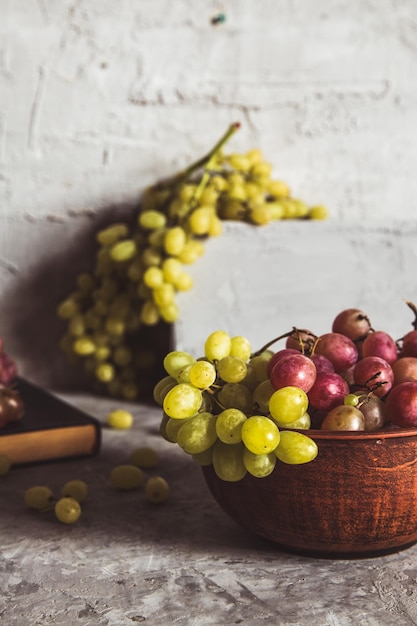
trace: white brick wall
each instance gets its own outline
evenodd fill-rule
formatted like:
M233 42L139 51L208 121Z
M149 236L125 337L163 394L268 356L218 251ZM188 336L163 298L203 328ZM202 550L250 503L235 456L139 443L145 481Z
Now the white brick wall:
M150 0L77 0L0 0L0 330L28 372L45 379L48 375L48 359L55 358L53 310L58 295L66 290L65 277L89 261L88 241L108 207L135 204L144 186L173 172L206 151L232 121L240 120L243 127L233 140L233 151L261 147L278 175L290 184L295 194L311 203L325 202L333 216L329 225L277 225L259 230L231 225L220 239L209 243L207 256L196 265L196 291L180 297L184 317L176 330L179 343L200 345L200 320L204 319L204 329L241 319L252 335L255 321L239 286L248 285L268 321L274 317L279 293L285 292L279 302L279 327L294 323L306 306L315 324L327 326L329 318L356 295L356 305L373 304L383 323L392 321L399 297L416 297L414 244L416 235L417 159L417 6L414 0L343 1L277 0L192 1ZM243 244L247 252L228 276L217 260ZM200 291L212 290L214 277L225 286L213 305L200 309ZM277 261L270 274L248 259L262 259L269 248ZM226 22L215 27L210 19L222 11ZM342 254L355 256L352 273ZM339 275L346 276L347 292L340 289ZM383 271L377 269L382 255Z

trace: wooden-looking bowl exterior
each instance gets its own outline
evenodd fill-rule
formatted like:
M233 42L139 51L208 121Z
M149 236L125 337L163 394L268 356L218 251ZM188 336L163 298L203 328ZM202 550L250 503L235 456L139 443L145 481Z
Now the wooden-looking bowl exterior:
M239 482L226 482L218 479L211 465L203 468L205 479L212 494L223 510L237 522L250 531L284 548L305 553L340 556L376 554L401 549L417 541L417 429L406 429L374 433L332 433L321 431L307 432L318 443L319 453L315 460L303 465L287 465L279 461L271 475L265 478L255 478L248 474Z

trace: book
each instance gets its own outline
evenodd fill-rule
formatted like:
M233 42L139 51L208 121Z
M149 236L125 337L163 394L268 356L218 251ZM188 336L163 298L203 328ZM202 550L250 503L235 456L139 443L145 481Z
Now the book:
M25 409L23 417L19 421L8 423L5 427L0 429L0 454L7 455L13 465L23 464L94 455L99 452L101 444L101 425L99 421L76 407L64 401L50 392L18 376L15 386L24 403Z

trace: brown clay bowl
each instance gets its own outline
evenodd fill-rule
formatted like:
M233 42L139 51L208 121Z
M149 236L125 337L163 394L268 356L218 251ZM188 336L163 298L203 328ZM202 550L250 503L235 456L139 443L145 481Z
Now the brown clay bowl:
M399 550L417 542L417 429L398 429L369 433L335 432L312 430L307 433L318 443L319 453L315 460L303 465L287 465L279 461L271 475L265 478L257 478L247 475L239 482L226 482L218 479L211 465L203 468L204 477L213 496L223 510L243 527L282 548L304 554L331 557L372 556Z

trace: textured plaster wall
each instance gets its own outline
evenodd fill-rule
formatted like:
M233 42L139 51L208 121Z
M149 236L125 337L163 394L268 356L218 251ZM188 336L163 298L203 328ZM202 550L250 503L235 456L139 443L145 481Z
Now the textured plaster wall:
M234 120L243 123L230 148L239 152L259 145L279 176L288 182L296 195L312 203L325 202L332 216L326 224L278 224L258 230L242 225L230 225L223 236L207 245L206 256L192 269L197 283L192 293L181 296L182 318L175 331L179 345L198 350L206 333L219 326L246 333L257 342L296 323L327 329L333 315L343 306L368 306L380 326L392 327L394 335L411 319L400 298L416 298L417 193L417 5L414 0L238 0L222 1L150 0L0 0L0 331L28 374L43 381L59 370L60 357L55 344L60 331L54 316L55 304L70 288L75 272L91 263L93 234L99 225L134 210L144 186L172 173L204 153ZM214 26L211 18L224 12L225 22Z

